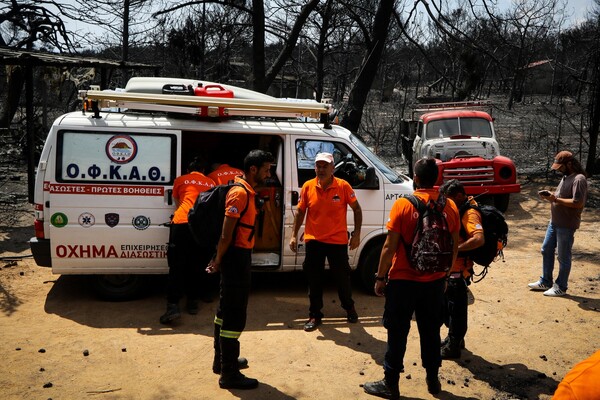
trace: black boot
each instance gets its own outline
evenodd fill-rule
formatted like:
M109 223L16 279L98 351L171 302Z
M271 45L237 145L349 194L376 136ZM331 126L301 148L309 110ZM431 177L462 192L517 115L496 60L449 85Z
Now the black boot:
M159 320L161 324L168 324L173 321L181 317L181 315L178 304L176 303L167 303L167 311L161 316Z
M440 351L442 359L456 359L461 357L461 349L460 342L450 339L441 347Z
M214 324L214 356L212 368L214 374L221 374L221 361L220 338L220 327L218 324ZM248 360L242 356L237 358L238 365L238 369L243 369L248 368Z
M438 368L432 368L426 370L426 380L428 391L431 394L439 394L441 390L441 385L440 381L438 377Z
M442 340L440 344L440 347L442 347L449 343L450 339L450 337L448 336ZM461 349L465 349L465 340L464 338L460 340L460 347Z
M399 374L395 374L390 372L385 372L384 379L374 382L368 382L364 384L363 388L366 393L372 395L387 399L399 399L400 394L399 391Z
M221 360L220 337L220 325L214 323L214 338L213 342L214 350L214 356L212 369L215 374L221 374Z
M186 308L187 312L191 315L197 315L199 311L199 309L198 300L194 298L189 298L187 299Z
M239 341L236 339L226 338L220 337L221 361L221 376L219 380L219 386L224 389L253 389L258 387L258 380L246 377L246 376L239 372L238 362L239 352Z

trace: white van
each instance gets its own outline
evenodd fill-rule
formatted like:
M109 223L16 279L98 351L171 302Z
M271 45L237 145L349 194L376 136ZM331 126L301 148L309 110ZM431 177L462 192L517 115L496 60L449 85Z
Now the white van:
M124 92L106 91L88 91L83 94L87 110L65 114L55 121L48 135L38 166L35 187L35 236L29 243L38 266L50 267L55 274L89 274L94 276L96 289L106 298L121 299L129 297L143 286L143 275L168 273L166 256L170 218L174 211L172 188L175 178L184 172L188 161L199 153L213 162L224 162L242 169L242 160L249 150L258 148L272 152L276 161L270 182L257 190L265 205L257 218L256 243L252 259L253 269L259 271L291 271L301 268L304 257L303 228L299 234L299 253L292 252L288 246L300 190L304 182L314 177L314 157L318 151L330 151L336 158L335 175L349 181L355 190L363 211L363 224L360 248L350 252L350 265L359 271L362 281L371 289L385 233L385 224L392 204L399 196L413 192L411 179L390 169L358 138L342 127L325 122L302 122L299 117L327 115L330 106L316 103L282 101L268 96L232 86L220 85L218 92L232 97L205 97L183 94L161 94L164 86L199 87L199 81L163 78L132 78ZM349 208L348 218L349 232L353 229L353 214ZM103 111L102 106L110 106L112 111Z

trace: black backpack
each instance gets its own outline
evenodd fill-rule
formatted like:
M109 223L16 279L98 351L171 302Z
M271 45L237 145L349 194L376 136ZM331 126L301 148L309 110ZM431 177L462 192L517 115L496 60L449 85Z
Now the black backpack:
M472 205L468 202L460 206L460 211L461 220L464 214L469 208L473 208L479 211L481 215L483 232L485 241L484 245L478 248L465 252L460 252L458 257L468 257L475 263L484 267L484 271L477 276L482 275L482 279L487 271L487 267L495 260L499 257L503 258L503 248L507 245L508 227L503 214L493 206L489 205L480 205L476 206ZM461 234L465 236L465 232L461 223Z
M419 218L413 237L412 243L407 245L407 254L411 267L420 272L425 273L448 272L452 266L453 254L453 239L446 219L443 213L444 208L446 204L446 197L440 194L437 201L430 200L425 204L413 195L405 196L417 210L419 214Z
M242 184L231 181L229 183L215 186L208 190L200 193L193 206L188 213L188 225L197 243L215 250L221 235L225 214L225 203L227 194L232 186L241 186L248 194L248 190ZM238 219L238 224L252 229L249 240L253 236L254 230L254 226L240 223ZM248 208L248 202L240 214L240 220L244 215ZM235 229L234 236L237 230Z

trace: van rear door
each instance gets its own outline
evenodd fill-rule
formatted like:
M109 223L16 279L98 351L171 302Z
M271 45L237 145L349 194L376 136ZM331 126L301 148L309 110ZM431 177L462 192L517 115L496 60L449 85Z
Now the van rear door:
M170 218L174 209L171 191L174 179L179 174L180 132L175 131L135 130L82 130L63 130L58 132L54 177L44 188L48 191L52 266L54 273L118 274L127 273L164 273L168 270L166 256Z

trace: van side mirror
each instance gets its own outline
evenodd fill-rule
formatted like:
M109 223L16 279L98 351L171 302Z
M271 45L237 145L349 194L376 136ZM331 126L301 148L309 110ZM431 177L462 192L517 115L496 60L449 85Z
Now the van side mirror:
M292 191L291 194L291 204L292 206L296 206L298 204L299 200L299 193L296 191Z

